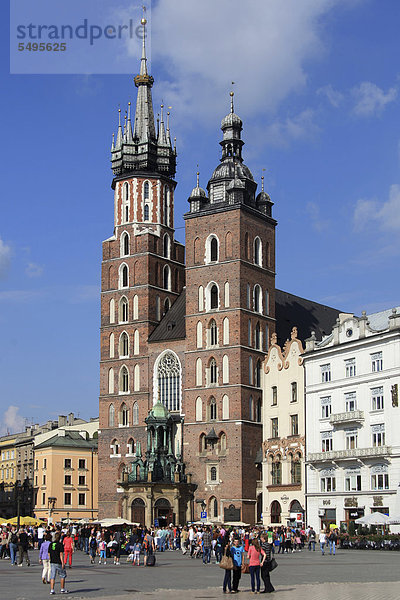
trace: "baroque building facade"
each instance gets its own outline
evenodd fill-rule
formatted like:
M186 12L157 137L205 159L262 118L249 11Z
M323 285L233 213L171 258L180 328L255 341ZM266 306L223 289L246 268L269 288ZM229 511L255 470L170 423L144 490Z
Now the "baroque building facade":
M344 313L340 314L330 334L318 343L313 336L306 341L306 351L303 356L306 380L307 489L306 493L307 521L316 529L335 523L346 529L351 521L377 511L396 517L400 510L398 489L400 476L400 438L398 428L399 413L398 393L400 382L400 316L398 308L359 317Z
M174 208L176 149L171 140L168 115L165 123L163 109L155 125L151 89L154 81L148 71L144 35L140 72L134 79L137 90L136 110L132 118L130 103L123 124L120 115L117 134L111 147L114 197L114 233L103 244L101 311L101 332L99 464L99 518L121 516L150 524L196 520L206 511L208 521L256 521L257 456L262 445L262 365L270 337L275 331L275 309L280 301L283 335L292 328L289 306L302 309L304 333L332 324L333 308L315 316L301 304L301 299L275 289L275 226L271 199L262 187L259 193L251 171L243 162L242 121L234 111L232 92L230 111L222 121L221 159L204 190L198 182L189 197L189 211L185 214L186 248L174 237Z
M305 421L303 347L302 343L297 337L297 328L293 328L290 341L286 342L283 348L277 343L276 333L272 335L271 344L263 366L263 453L261 490L262 498L262 520L265 525L291 524L300 525L304 523L305 503Z

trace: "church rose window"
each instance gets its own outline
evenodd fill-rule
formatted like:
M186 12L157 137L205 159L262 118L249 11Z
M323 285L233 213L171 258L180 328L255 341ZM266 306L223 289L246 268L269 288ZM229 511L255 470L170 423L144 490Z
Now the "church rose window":
M157 375L159 398L160 402L170 411L180 411L180 365L178 357L173 352L167 352L161 358L157 368Z

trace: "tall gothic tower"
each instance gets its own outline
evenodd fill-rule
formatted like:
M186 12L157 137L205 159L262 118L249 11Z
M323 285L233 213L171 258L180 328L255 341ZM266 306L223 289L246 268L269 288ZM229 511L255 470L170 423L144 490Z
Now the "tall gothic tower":
M154 78L148 73L145 44L145 19L143 19L143 47L139 73L134 79L137 90L136 111L132 125L130 102L123 124L120 111L118 130L111 149L111 163L114 176L112 187L114 191L114 233L103 244L101 309L100 421L99 450L99 516L119 516L121 512L121 494L117 484L133 458L137 440L146 448L144 425L153 401L151 390L152 375L149 360L148 338L163 316L174 303L185 285L184 247L174 239L174 200L176 160L176 151L171 144L168 114L166 127L162 107L157 129L155 125L151 90Z
M209 519L254 523L257 479L262 479L254 463L262 441L261 408L261 368L270 336L275 330L275 221L271 215L272 202L263 189L256 197L256 184L242 157L242 120L235 114L231 92L231 111L222 121L222 157L207 186L208 195L197 183L189 198L190 210L186 215L186 343L185 366L186 376L184 396L185 416L184 454L187 470L194 472L197 485L196 499L206 505Z

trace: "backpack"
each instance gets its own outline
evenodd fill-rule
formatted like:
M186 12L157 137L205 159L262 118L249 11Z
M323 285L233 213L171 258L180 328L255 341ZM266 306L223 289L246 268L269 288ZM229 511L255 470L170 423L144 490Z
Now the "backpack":
M13 532L10 539L10 543L17 544L18 542L18 537L16 533L14 532Z

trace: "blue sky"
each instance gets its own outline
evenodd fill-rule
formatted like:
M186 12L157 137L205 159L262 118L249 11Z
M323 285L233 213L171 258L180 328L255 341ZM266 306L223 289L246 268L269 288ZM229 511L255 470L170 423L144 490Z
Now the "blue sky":
M265 167L266 187L271 196L277 221L277 287L358 315L399 305L400 206L399 27L400 8L397 0L255 0L245 3L240 0L159 0L153 4L151 16L151 72L155 79L153 94L155 113L161 101L171 106L171 131L177 136L178 162L175 214L178 240L184 241L183 219L198 163L204 188L219 159L220 121L228 110L231 81L235 81L235 109L244 121L244 158L258 182ZM41 422L72 410L85 418L98 415L99 329L99 292L101 242L113 232L113 201L109 152L118 107L135 101L135 89L130 75L10 75L8 30L1 37L2 186L0 230L0 331L3 351L0 357L0 409L2 430L18 428L27 420ZM133 44L124 48L134 76L138 69L137 47ZM6 3L1 5L3 28L9 21ZM127 1L113 7L126 10Z

